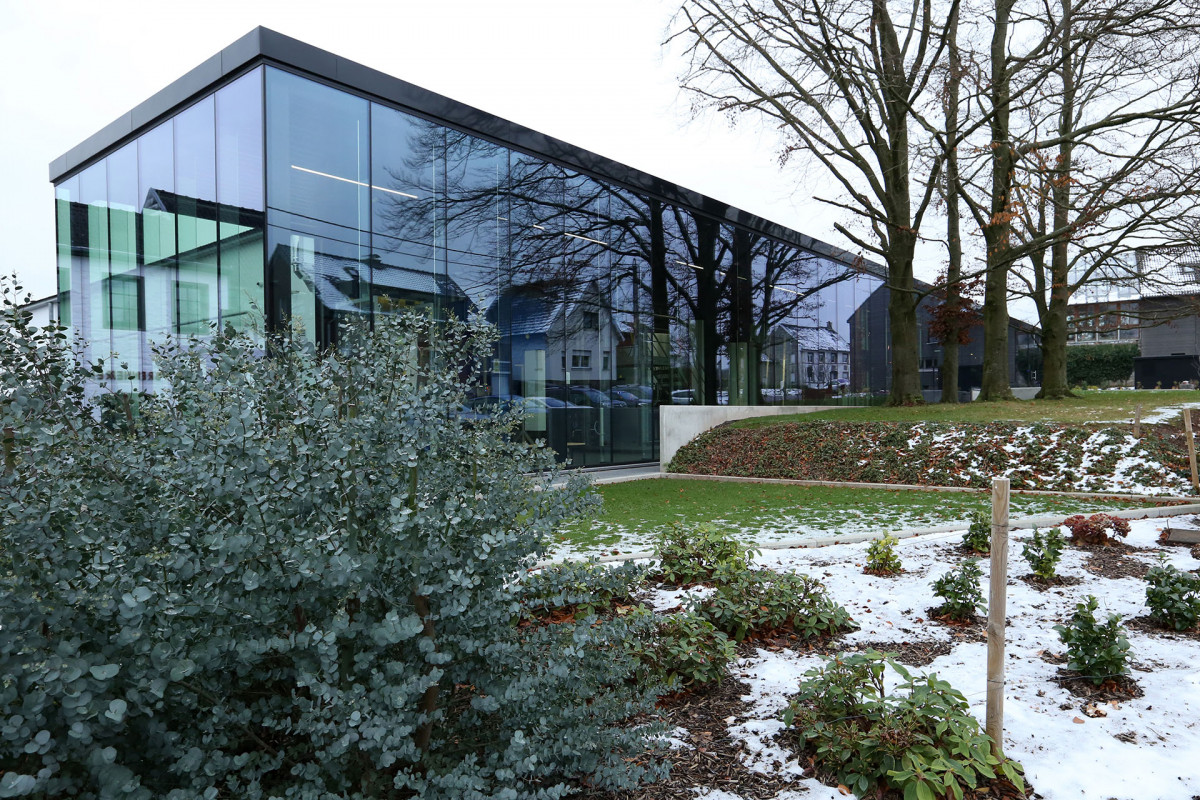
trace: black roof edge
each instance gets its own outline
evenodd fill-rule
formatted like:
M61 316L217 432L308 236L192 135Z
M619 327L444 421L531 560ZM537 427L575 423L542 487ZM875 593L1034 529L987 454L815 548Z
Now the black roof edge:
M837 262L885 277L885 268L855 254L613 160L459 102L267 28L260 25L50 163L50 182L57 183L121 146L146 129L210 91L214 85L235 76L255 62L273 62L412 111L436 121L558 163L588 175L664 201L684 205L709 217L726 221L781 240Z

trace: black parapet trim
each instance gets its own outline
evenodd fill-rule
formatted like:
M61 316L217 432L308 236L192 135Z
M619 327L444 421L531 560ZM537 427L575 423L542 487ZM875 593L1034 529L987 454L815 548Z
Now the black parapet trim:
M55 184L113 151L148 128L259 63L268 63L303 73L460 130L565 166L594 178L764 234L841 263L880 276L886 276L886 269L847 251L621 163L467 105L269 29L259 26L63 155L50 163L50 178Z

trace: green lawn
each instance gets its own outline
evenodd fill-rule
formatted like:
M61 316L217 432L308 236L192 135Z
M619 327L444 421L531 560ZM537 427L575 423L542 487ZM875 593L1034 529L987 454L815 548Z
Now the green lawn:
M573 523L562 530L561 552L578 553L619 550L625 552L648 549L652 533L676 521L715 523L749 541L765 542L804 537L921 528L965 520L971 511L989 509L990 498L986 492L944 492L804 486L678 479L651 479L596 486L604 501L603 510L594 521ZM1013 493L1011 516L1059 514L1154 505L1126 499L1084 500Z
M1184 390L1144 390L1140 391L1098 391L1080 392L1080 397L1057 400L1012 401L1004 402L976 402L964 404L932 404L923 406L846 408L834 407L815 413L756 418L730 423L737 427L758 427L782 423L819 419L875 421L932 421L936 422L1049 421L1087 423L1114 422L1132 422L1137 405L1142 405L1143 417L1150 415L1154 409L1200 402L1200 392Z

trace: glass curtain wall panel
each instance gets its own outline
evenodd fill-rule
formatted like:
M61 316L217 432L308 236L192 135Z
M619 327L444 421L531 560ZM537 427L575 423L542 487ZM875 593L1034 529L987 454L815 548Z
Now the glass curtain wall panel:
M138 218L139 192L136 143L130 143L106 158L109 228L109 275L106 281L102 313L103 327L111 332L112 363L110 369L114 376L114 388L124 391L149 390L152 370L152 356L145 346L146 314L144 284L138 257Z
M176 217L178 257L174 299L178 333L190 335L206 335L212 331L212 325L218 318L218 264L216 196L215 103L213 97L208 97L178 115L174 120L175 148Z
M471 414L508 407L523 396L522 376L516 366L523 363L515 333L524 306L511 294L510 219L511 201L507 192L510 153L507 148L450 128L438 128L442 147L435 165L434 183L439 197L436 226L439 285L436 300L439 315L463 317L476 312L498 327L499 336L491 361L478 369L476 395L471 401Z
M87 345L86 358L91 361L104 360L107 372L113 372L111 360L112 349L111 330L105 323L108 319L109 239L107 196L107 165L103 161L86 168L79 176L79 201L81 208L79 231L80 243L73 261L72 292L75 323Z
M648 201L634 193L604 186L606 211L591 235L606 244L610 266L610 305L613 324L618 337L611 365L611 395L625 404L619 415L625 418L624 424L614 424L613 459L618 462L648 461L655 457L658 438L658 418L653 357L655 348L653 307L652 302L654 249ZM669 380L669 370L662 374Z
M445 129L438 125L377 104L371 104L372 156L371 207L372 211L371 288L373 314L392 314L404 311L436 313L440 303L439 294L451 288L445 277L445 247L444 190L441 178L444 172Z
M311 341L335 345L340 326L352 320L368 322L371 314L369 154L370 108L365 99L271 67L266 70L268 293L272 320L287 321Z
M62 182L55 186L56 247L57 288L59 304L59 323L65 327L71 327L73 323L71 286L73 250L77 236L81 238L86 225L85 219L76 219L75 209L83 206L78 202L79 192L79 179L75 177Z
M262 99L263 71L260 67L219 90L215 95L216 110L217 219L219 243L219 313L222 327L231 326L236 330L263 329L265 325L264 264L263 120Z
M706 278L701 266L695 225L692 216L685 210L673 205L663 204L661 217L663 229L665 261L662 275L666 291L667 311L670 315L670 357L672 368L671 402L675 404L701 404L705 402L705 363L704 359L705 329L698 314L700 285Z
M148 337L155 341L178 332L177 297L177 253L176 214L179 208L175 185L174 121L168 120L138 138L138 207L140 218L140 243L143 283L146 299L146 328Z

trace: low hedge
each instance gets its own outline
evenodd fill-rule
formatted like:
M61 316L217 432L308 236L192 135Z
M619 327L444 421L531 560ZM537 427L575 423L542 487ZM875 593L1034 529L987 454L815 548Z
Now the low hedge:
M1185 446L1178 433L1150 426L1138 442L1118 428L1006 422L971 424L816 421L748 428L720 427L702 434L677 452L667 470L682 473L809 480L976 487L987 488L993 476L1007 474L1015 488L1067 491L1186 491L1188 467Z

